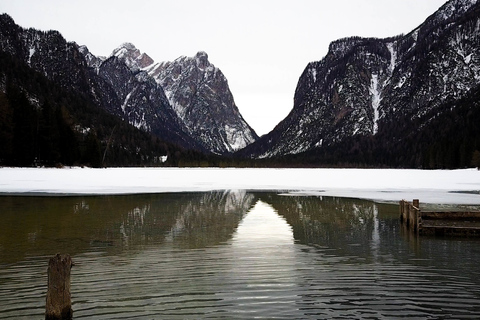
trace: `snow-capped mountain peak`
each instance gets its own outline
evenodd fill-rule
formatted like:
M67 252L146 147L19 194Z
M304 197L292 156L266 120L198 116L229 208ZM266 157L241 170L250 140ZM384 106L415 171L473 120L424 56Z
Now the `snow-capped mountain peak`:
M142 53L134 44L126 42L111 52L110 58L99 64L85 47L83 52L87 61L97 62L88 65L96 67L106 80L113 83L120 96L122 112L129 118L133 115L135 119L134 125L144 128L150 128L150 126L135 109L135 104L151 99L153 93L148 94L141 100L131 98L141 93L137 87L130 87L136 80L132 82L129 72L134 74L136 79L142 83L156 83L158 88L168 101L180 124L184 127L185 133L192 137L206 150L220 154L236 151L255 141L258 137L251 127L244 120L235 104L226 79L219 69L209 62L207 52L199 51L192 57L182 56L171 62L155 63L146 53ZM119 63L127 67L130 71L125 70Z
M117 57L121 60L125 62L132 70L136 70L148 68L150 66L154 63L154 60L145 53L143 53L138 49L131 43L126 42L119 46L118 48L114 49L111 55Z
M214 153L223 153L236 151L255 141L258 137L254 131L242 117L234 101L233 96L229 89L227 80L221 71L209 62L207 52L200 51L192 57L182 56L171 62L159 63L148 69L149 74L163 87L166 95L176 113L184 122L191 133L206 144L212 146Z
M195 56L196 63L199 69L203 69L202 70L209 66L210 64L208 60L208 55L207 53L203 51L199 51Z

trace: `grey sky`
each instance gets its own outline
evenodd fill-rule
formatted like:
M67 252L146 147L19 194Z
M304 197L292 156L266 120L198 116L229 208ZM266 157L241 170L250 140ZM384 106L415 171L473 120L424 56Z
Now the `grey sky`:
M173 60L183 55L192 56L199 51L207 51L211 63L220 68L227 78L236 103L244 117L259 135L267 133L290 112L293 106L293 97L298 79L308 62L322 59L326 55L330 41L349 36L387 37L409 32L420 24L446 2L446 0L276 0L246 0L238 1L216 0L129 1L81 0L0 0L0 11L9 14L22 27L31 27L42 30L58 29L67 40L86 45L94 55L108 55L123 42L132 42L136 47L150 56L157 62Z

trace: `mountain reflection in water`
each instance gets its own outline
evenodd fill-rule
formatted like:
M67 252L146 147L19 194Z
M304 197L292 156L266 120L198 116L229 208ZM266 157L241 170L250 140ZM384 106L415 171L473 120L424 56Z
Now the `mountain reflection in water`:
M220 319L291 318L373 318L412 317L416 318L461 317L480 317L480 281L477 276L480 269L479 241L473 239L415 238L402 231L398 219L398 206L354 199L280 195L276 193L255 193L244 191L218 191L220 192L88 197L0 197L0 212L3 222L0 226L0 318L41 318L44 313L47 259L58 252L71 254L76 264L72 270L72 294L74 318L104 319L117 318Z

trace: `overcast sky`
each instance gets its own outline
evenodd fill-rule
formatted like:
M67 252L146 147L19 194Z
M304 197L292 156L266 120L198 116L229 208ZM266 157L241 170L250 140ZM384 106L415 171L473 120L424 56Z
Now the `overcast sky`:
M327 53L329 42L340 38L352 36L377 37L382 38L410 32L447 1L445 0L270 0L174 0L170 1L124 0L109 1L105 0L0 0L0 11L9 14L21 27L31 27L42 30L58 30L67 39L87 46L93 54L107 56L122 43L130 42L157 62L171 61L183 55L192 57L199 51L207 52L211 63L222 70L228 81L236 103L245 120L261 135L270 132L293 108L293 98L297 82L308 62L321 60Z

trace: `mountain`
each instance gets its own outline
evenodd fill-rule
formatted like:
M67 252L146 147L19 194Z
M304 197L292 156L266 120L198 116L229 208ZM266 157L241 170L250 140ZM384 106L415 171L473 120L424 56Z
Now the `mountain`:
M204 52L199 52L193 57L183 56L172 62L155 63L147 54L140 52L132 43L124 43L112 52L111 57L116 57L123 62L133 72L139 72L146 76L146 74L162 88L170 104L186 129L187 133L208 150L219 154L230 153L238 150L255 141L258 137L254 131L246 122L241 115L235 103L226 78L221 71L208 61L208 55ZM93 60L92 66L98 64L97 60Z
M0 16L0 51L10 55L21 61L33 70L42 74L60 87L80 95L110 113L120 117L131 124L153 134L166 141L177 144L185 148L203 150L201 146L185 132L185 129L168 102L161 87L146 74L131 72L120 59L113 57L104 60L93 57L85 47L80 47L75 43L66 41L58 31L51 31L45 32L32 29L24 29L16 25L8 15L4 14ZM94 60L98 68L91 68Z
M254 131L244 120L235 104L226 79L220 70L208 61L207 53L200 52L193 58L181 57L172 62L155 63L146 53L142 53L132 43L124 43L113 51L108 58L96 57L91 54L86 47L81 47L81 51L89 63L90 67L96 70L97 74L111 85L123 102L112 112L120 116L124 116L129 122L145 130L156 133L155 124L155 119L144 116L153 112L138 112L138 110L146 110L145 104L162 105L168 104L174 112L176 119L170 118L169 123L176 122L178 127L196 142L196 149L219 154L231 153L238 150L255 141L258 137ZM143 96L148 91L148 100Z
M480 83L480 6L476 0L450 0L411 33L384 39L352 37L338 40L331 43L327 54L322 60L309 63L299 79L294 98L294 106L290 114L269 133L241 151L239 155L255 158L289 157L299 162L303 158L312 164L333 164L344 163L380 166L446 167L468 165L469 154L480 147L479 137L472 134L467 127L454 130L450 120L454 109L476 108L473 104L463 105L477 94ZM430 149L446 131L452 138L457 137L458 141L446 141L442 152ZM444 159L452 153L458 160L447 163ZM443 127L434 126L440 119L444 123ZM414 137L423 137L417 141ZM432 157L438 158L435 162Z
M199 52L193 57L181 57L172 62L166 62L154 65L147 70L164 89L167 97L177 114L184 122L191 134L210 146L218 153L223 153L236 151L254 142L258 137L255 132L242 117L235 103L229 88L227 80L221 71L208 61L208 55L204 52Z
M235 151L254 141L258 137L243 119L234 103L227 81L219 69L210 64L207 59L200 59L203 63L196 68L185 66L182 75L182 83L175 86L176 93L192 91L188 103L175 100L180 94L172 95L172 88L168 88L169 97L166 96L161 75L168 78L168 70L160 70L169 63L157 64L146 54L141 52L132 44L126 43L117 48L107 57L98 57L92 54L86 46L79 46L73 42L68 42L56 31L45 32L32 29L25 29L19 26L7 15L0 15L0 51L11 56L28 67L44 76L58 87L73 93L139 129L155 136L168 143L175 144L187 150L194 150L206 153L224 154ZM189 109L189 113L179 113L179 106L183 103L183 109ZM202 113L197 117L190 112ZM176 103L174 109L171 101Z
M126 122L101 108L78 92L63 88L56 82L50 80L45 75L34 70L17 58L0 51L0 165L17 166L39 166L86 165L95 167L108 166L116 166L177 165L197 159L202 159L202 155L186 151L178 146L155 137L130 125Z
M176 114L169 103L162 88L144 71L140 70L137 66L132 67L133 60L118 49L107 58L93 56L85 46L80 46L79 51L85 58L89 67L88 71L95 76L94 85L101 84L101 89L95 91L95 96L108 101L102 105L110 113L122 118L127 122L144 131L188 149L193 149L208 152L207 148L199 143L187 133L182 121Z
M212 161L207 155L194 150L209 151L189 135L181 120L171 107L161 87L145 72L134 72L117 56L106 58L93 56L86 48L65 40L58 31L41 31L21 28L5 13L0 18L0 165L26 166L35 165L89 165L94 166L171 165L191 165Z

